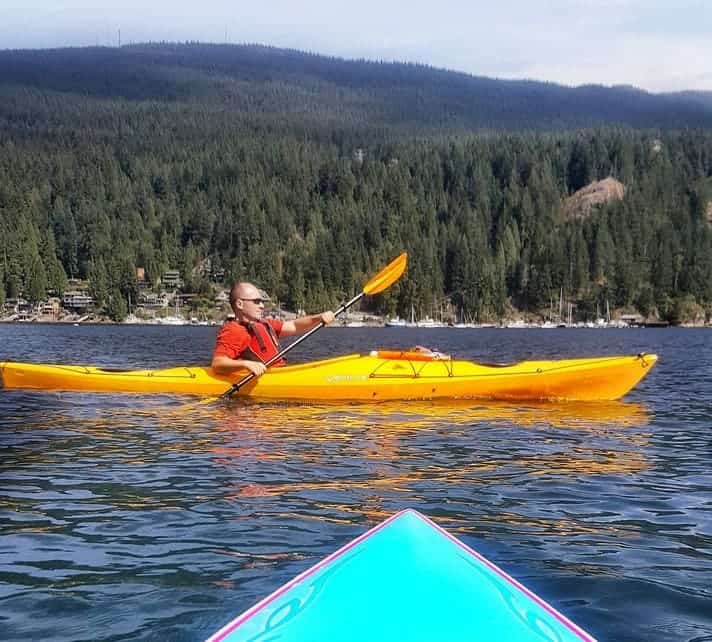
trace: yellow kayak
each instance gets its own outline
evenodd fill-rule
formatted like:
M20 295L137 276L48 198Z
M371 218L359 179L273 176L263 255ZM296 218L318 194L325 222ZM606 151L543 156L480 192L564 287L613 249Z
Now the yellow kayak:
M507 365L481 364L447 358L428 358L416 353L381 351L363 355L354 354L325 360L269 369L264 375L241 388L236 396L268 400L325 401L331 400L372 401L419 399L567 400L593 401L618 399L631 390L650 370L658 358L653 354L557 360L528 361ZM105 392L190 394L208 396L218 396L247 373L237 373L230 377L218 376L208 367L176 367L158 370L118 370L76 365L52 365L0 362L0 377L5 388Z

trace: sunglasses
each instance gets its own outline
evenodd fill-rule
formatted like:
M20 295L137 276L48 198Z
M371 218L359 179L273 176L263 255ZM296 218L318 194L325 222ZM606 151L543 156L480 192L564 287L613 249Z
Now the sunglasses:
M240 300L245 301L251 302L257 305L260 305L264 303L264 300L261 298L240 298Z

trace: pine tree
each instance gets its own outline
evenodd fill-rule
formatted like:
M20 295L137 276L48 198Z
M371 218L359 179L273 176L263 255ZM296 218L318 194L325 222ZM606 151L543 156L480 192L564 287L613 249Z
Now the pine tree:
M90 261L88 273L89 283L89 292L92 297L97 308L101 308L109 301L109 276L105 265L102 259L100 258Z
M26 275L25 286L25 295L28 301L32 303L36 303L45 299L47 292L47 274L43 263L38 254L31 259Z
M4 265L2 261L0 261L0 311L1 311L6 299L6 291L5 278Z
M107 314L113 321L120 322L126 318L127 312L127 303L120 291L116 288L110 292L105 308Z

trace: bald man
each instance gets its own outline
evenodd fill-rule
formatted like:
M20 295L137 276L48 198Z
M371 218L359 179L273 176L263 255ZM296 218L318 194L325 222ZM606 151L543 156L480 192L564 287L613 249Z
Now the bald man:
M284 321L273 319L263 319L264 301L259 291L253 284L246 282L238 282L233 285L230 294L230 304L235 316L235 320L226 322L218 333L212 361L212 368L215 373L221 375L229 375L240 369L247 369L256 376L262 375L266 369L266 362L279 353L279 338L304 333L320 323L329 324L335 319L334 312L327 311L320 314L304 316L290 321ZM271 365L276 366L286 365L283 358Z

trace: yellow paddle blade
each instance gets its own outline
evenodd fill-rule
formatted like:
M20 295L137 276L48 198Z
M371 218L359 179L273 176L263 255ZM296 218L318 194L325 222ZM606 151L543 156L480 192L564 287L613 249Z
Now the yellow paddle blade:
M363 294L368 295L372 295L381 292L389 287L400 278L405 270L407 263L407 252L404 252L395 259L387 266L371 279L363 288Z

